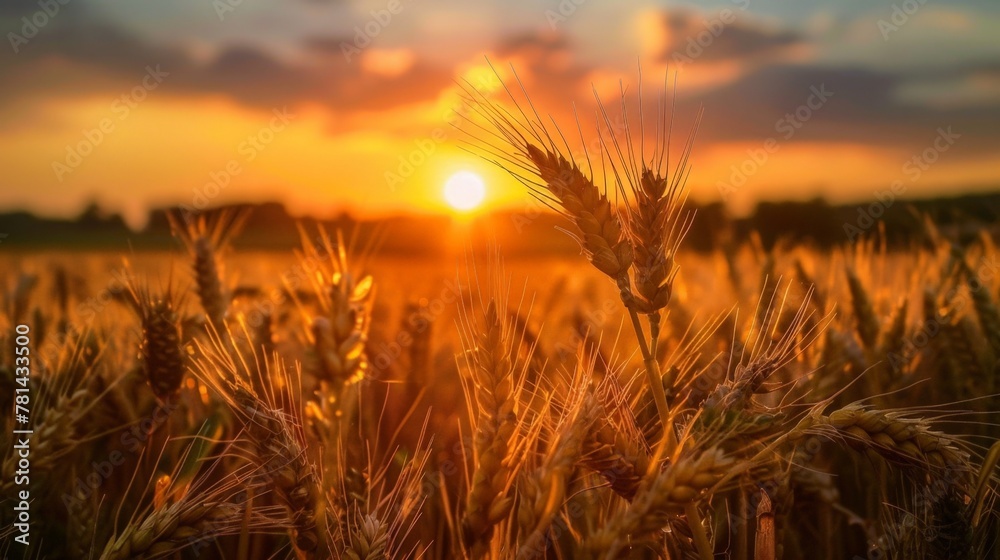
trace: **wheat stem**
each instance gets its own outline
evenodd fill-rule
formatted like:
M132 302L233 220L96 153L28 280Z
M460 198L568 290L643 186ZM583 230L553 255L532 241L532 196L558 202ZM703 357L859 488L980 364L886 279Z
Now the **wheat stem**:
M671 416L664 389L664 385L655 356L652 355L645 339L644 333L636 310L628 308L629 315L638 340L649 385L662 425L664 440L667 444L667 453L672 453L676 446L676 437Z
M695 543L701 560L713 560L714 556L712 547L710 543L702 522L701 516L696 503L692 502L685 506L685 514L693 534Z

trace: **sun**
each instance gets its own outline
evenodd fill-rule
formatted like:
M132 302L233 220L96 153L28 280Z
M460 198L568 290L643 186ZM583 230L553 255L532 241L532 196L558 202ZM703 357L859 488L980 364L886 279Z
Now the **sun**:
M483 179L478 175L470 171L461 171L452 175L446 182L444 188L444 197L447 203L454 209L460 211L470 211L480 206L486 196L486 188Z

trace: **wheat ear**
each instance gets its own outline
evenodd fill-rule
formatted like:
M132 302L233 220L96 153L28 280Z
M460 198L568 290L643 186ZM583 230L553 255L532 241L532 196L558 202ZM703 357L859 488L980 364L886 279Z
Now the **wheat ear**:
M164 401L179 391L183 379L185 358L181 345L181 332L175 303L169 291L164 297L156 298L145 297L139 303L139 310L142 326L142 338L140 348L140 353L143 370L147 381L154 394Z
M31 471L52 476L63 466L61 459L76 449L80 442L78 430L80 426L79 420L85 415L90 408L93 396L87 389L79 389L71 393L61 395L47 405L33 425L30 439ZM18 454L12 451L4 459L0 473L3 477L0 481L0 495L7 500L15 495L15 472L18 468Z
M873 456L880 457L898 466L906 468L916 468L947 477L957 486L964 486L969 482L972 471L969 462L969 455L958 446L956 440L940 432L932 430L926 420L906 417L902 412L886 411L866 408L855 403L824 416L816 417L814 428L831 427L852 447Z
M868 351L875 349L880 329L880 324L866 289L854 269L848 266L846 273L852 304L856 328L860 339Z
M584 548L595 558L612 559L622 557L629 547L648 541L650 535L666 526L672 517L682 514L729 473L736 461L717 448L711 448L705 451L683 455L642 486L628 509L612 519L601 529L585 541Z
M612 423L607 407L597 399L591 398L585 401L584 406L594 408L590 413L596 419L593 428L588 432L583 445L582 465L594 471L606 481L614 492L630 502L638 490L641 480L649 470L650 458L644 446L640 443L641 437L637 434L638 430L633 424L630 430Z
M549 444L549 450L538 468L524 476L519 487L520 499L517 517L520 532L517 558L524 559L545 556L546 538L554 520L564 504L571 476L581 457L585 440L597 418L598 409L594 404L595 399L582 388L573 388L573 392L583 395L582 399L576 398L569 405L569 410L556 429L556 437ZM579 379L589 379L589 371L587 376Z
M184 242L193 258L192 268L199 298L208 320L218 332L224 332L224 320L228 311L231 297L224 284L220 255L226 250L231 241L240 231L249 215L249 211L244 209L240 211L222 211L194 216L181 211L170 212L168 216L173 233Z
M241 507L231 503L210 501L201 502L191 501L181 501L154 511L140 522L132 522L124 532L108 543L101 556L101 560L125 560L137 558L154 558L170 556L198 543L225 534L231 534L239 528L242 520Z
M510 472L508 461L509 446L517 425L515 409L512 350L509 331L501 320L495 301L490 301L485 312L475 346L469 358L473 376L475 399L478 411L475 427L474 451L475 467L470 484L462 526L466 543L477 557L483 554L494 525L508 516L515 499L507 491Z
M280 503L285 506L290 520L292 539L297 549L307 553L315 551L320 543L320 534L317 528L319 485L315 468L309 461L297 430L287 415L271 407L245 387L235 387L233 397L244 420L247 431L257 450L256 458L270 487L274 490Z

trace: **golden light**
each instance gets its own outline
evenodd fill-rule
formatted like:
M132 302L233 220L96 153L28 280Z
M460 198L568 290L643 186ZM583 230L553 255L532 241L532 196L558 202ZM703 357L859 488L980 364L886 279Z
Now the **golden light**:
M461 171L454 174L446 181L444 189L444 197L447 203L454 209L460 211L470 211L479 206L484 200L486 192L485 183L479 175L469 171Z

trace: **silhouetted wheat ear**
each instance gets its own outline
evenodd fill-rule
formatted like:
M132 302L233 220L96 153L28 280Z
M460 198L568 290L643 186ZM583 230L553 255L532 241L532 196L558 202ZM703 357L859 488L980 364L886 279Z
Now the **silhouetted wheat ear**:
M880 329L880 323L874 310L868 293L854 269L848 266L846 273L854 314L856 328L860 339L868 350L875 349Z
M909 304L908 300L903 300L896 307L890 320L880 336L880 341L879 345L883 354L887 356L891 354L901 355L904 351L907 333L907 315Z
M556 199L563 212L579 229L579 240L591 263L599 270L617 282L626 276L633 261L633 248L623 232L622 226L607 196L573 163L560 154L545 150L527 143L524 149L533 163L549 194Z
M199 296L203 307L212 324L219 328L228 308L227 297L224 292L215 250L208 238L198 237L194 243L194 259L193 268Z
M991 293L989 285L984 283L985 278L979 278L977 272L969 265L963 256L959 255L959 262L968 282L968 289L971 294L976 315L982 331L994 356L1000 358L1000 311Z
M140 351L144 373L148 383L156 396L161 399L166 399L177 393L181 386L184 374L184 355L181 345L181 334L179 322L174 304L169 293L162 298L146 299L139 302L142 327L142 337Z

